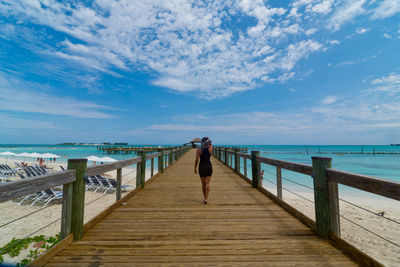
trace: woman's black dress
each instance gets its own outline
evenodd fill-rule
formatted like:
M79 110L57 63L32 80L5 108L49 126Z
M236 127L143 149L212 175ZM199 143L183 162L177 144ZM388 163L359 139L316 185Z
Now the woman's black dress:
M211 154L210 153L208 149L208 148L204 149L203 149L201 154L200 156L199 173L200 177L204 177L211 176L212 174L212 165L210 159Z

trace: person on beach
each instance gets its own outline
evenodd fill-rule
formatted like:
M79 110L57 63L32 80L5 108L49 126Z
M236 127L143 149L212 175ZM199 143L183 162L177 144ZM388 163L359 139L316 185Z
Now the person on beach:
M212 151L212 145L211 140L207 137L202 137L201 147L197 149L194 169L194 173L197 173L197 165L198 167L199 173L202 185L202 189L203 195L204 196L203 203L206 204L208 203L208 196L210 189L210 182L212 174L212 165L210 159L210 158Z

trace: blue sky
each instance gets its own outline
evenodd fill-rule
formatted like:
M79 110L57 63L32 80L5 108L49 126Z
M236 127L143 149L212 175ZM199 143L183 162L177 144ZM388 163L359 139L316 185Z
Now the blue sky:
M377 144L400 143L400 0L365 1L357 0L234 1L158 1L154 0L138 1L56 1L44 0L16 1L0 0L0 143L117 142L126 142L140 144L179 144L198 136L208 136L217 144Z

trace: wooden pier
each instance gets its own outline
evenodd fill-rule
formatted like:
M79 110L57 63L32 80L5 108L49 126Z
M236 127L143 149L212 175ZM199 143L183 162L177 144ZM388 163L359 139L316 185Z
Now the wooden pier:
M98 146L97 149L98 150L108 154L130 154L140 152L155 152L163 150L167 150L169 148L153 147L149 147L141 146L143 147L133 146ZM168 147L171 148L173 147Z
M170 266L194 265L199 266L334 266L358 266L346 254L327 241L318 237L313 230L298 220L257 189L252 186L232 170L213 157L212 161L214 170L208 205L203 205L199 176L193 173L195 150L191 150L160 175L153 178L150 182L146 183L146 187L107 212L107 216L96 224L85 225L85 233L82 239L76 242L65 241L36 262L48 266L151 266L155 265Z

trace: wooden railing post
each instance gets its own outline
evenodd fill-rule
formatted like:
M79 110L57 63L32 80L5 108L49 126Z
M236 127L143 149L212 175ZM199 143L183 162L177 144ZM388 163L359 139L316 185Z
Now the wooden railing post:
M252 186L255 188L261 187L262 185L260 171L260 163L257 159L257 155L258 157L260 153L259 151L251 151L251 155L252 171Z
M173 161L173 153L171 148L170 151L168 159L168 165L172 165Z
M240 159L238 157L238 149L235 149L234 156L234 161L235 165L234 168L236 173L240 172L240 168L239 165ZM239 159L239 163L238 161Z
M63 189L62 210L61 231L61 237L62 239L69 235L71 232L71 216L72 208L73 188L73 183L68 183L63 185Z
M277 197L280 199L282 199L282 182L281 167L278 167L277 165L276 170L277 186Z
M117 169L117 182L116 197L116 201L118 201L121 197L121 191L122 175L122 168L118 168L120 169Z
M321 238L328 239L328 235L329 231L333 232L340 235L339 216L338 196L337 191L337 183L335 186L334 184L330 185L327 178L326 173L326 168L331 168L331 158L323 157L312 157L312 175L314 182L315 215L316 219L317 230L318 234Z
M150 173L151 177L154 175L154 158L151 158L151 175Z
M87 159L68 159L68 170L76 170L76 179L72 186L72 194L71 217L71 233L73 233L74 241L77 241L81 239L83 235L84 210L85 200L85 185L84 176L86 172L87 164Z
M162 154L158 157L158 171L161 173L163 173L164 167L164 160L163 162L164 157L163 150L161 149L158 151Z
M144 162L139 162L137 163L136 172L136 188L138 188L141 184L141 179L142 163ZM142 151L138 152L137 153L138 157L140 157L142 155Z
M228 165L228 155L227 150L228 150L225 146L224 151L225 165Z
M244 157L244 176L247 177L247 159L248 158Z
M146 168L146 153L144 150L141 154L142 158L141 167L141 172L140 183L142 190L145 186L145 182Z

